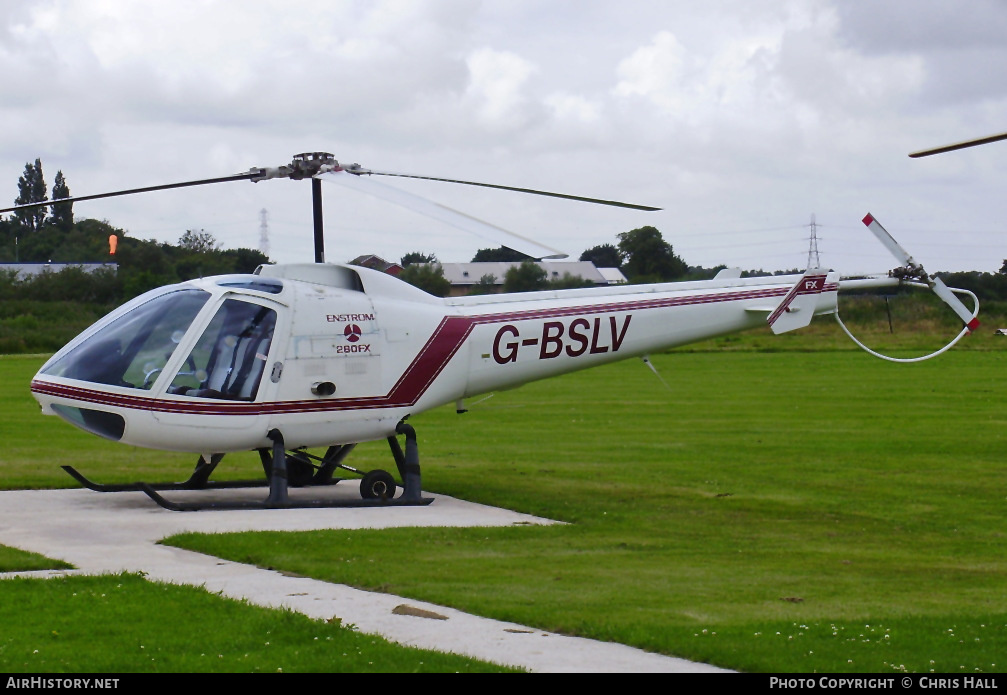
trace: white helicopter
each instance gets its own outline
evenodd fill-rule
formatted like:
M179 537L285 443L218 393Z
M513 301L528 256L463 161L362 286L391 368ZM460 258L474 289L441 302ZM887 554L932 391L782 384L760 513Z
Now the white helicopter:
M155 289L112 311L52 356L32 379L31 390L45 412L107 439L141 447L200 454L195 470L186 482L163 485L101 485L64 466L81 484L98 491L141 489L162 506L173 510L430 504L422 495L416 432L405 421L412 415L453 402L463 412L465 399L549 377L674 347L768 324L776 334L802 328L816 315L837 314L838 291L912 283L931 287L965 323L960 337L977 326L978 300L971 311L938 278L929 276L869 214L863 221L903 265L885 275L845 279L833 271L812 268L800 275L742 278L739 269L724 269L712 280L449 298L437 298L389 275L366 268L325 262L321 220L321 182L341 183L409 207L537 257L564 257L562 253L407 193L375 183L369 176L411 176L340 164L329 153L305 153L284 166L224 177L52 201L42 205L220 182L285 177L312 180L315 221L315 264L261 265L254 274L210 277ZM166 489L200 489L247 484L208 481L225 453L258 450L270 492L262 502L176 503L159 494ZM337 470L362 475L360 501L293 500L287 486L332 485ZM389 443L401 480L382 470L361 472L343 463L357 443L385 438ZM424 178L645 210L658 208L491 184L418 176ZM323 457L307 453L315 447L328 447ZM404 453L397 438L405 435Z

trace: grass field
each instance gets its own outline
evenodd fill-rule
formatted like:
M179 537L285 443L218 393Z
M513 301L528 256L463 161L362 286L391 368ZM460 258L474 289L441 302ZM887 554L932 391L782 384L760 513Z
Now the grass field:
M402 647L334 622L312 620L295 612L267 609L223 598L194 587L175 586L151 582L135 574L94 577L81 576L42 580L17 578L0 581L0 618L4 627L0 642L0 670L6 673L77 673L100 674L147 673L278 673L499 672L505 669L460 656Z
M818 349L843 344L833 325L813 325L804 337L750 334L652 358L668 387L636 360L534 384L496 395L460 417L450 407L414 417L427 490L571 522L562 528L438 529L178 537L172 543L220 556L451 606L474 613L554 631L605 639L750 672L1001 672L1007 650L1007 563L1002 554L1007 506L1002 458L1005 439L1004 378L1007 356L989 335L926 363L899 365L876 360L859 351ZM178 479L191 470L192 458L137 450L89 437L38 413L26 385L40 358L0 358L0 406L11 429L1 459L4 487L71 486L57 464L72 462L101 480ZM385 443L358 446L351 466L391 467ZM925 351L916 337L879 332L871 336L880 347ZM244 478L258 466L256 456L238 457L226 474Z

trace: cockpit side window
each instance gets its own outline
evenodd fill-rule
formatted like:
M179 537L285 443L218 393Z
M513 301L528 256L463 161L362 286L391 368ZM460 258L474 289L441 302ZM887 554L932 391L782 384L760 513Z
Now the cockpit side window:
M276 320L276 312L267 307L235 299L227 299L221 306L175 376L167 392L174 394L203 398L251 401L255 398L265 365Z
M158 296L118 317L44 369L43 374L107 385L149 390L194 319L209 298L209 293L201 290L181 290Z

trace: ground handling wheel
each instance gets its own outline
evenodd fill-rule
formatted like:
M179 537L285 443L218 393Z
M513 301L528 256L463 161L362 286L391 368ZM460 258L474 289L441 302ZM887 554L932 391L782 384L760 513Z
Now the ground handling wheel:
M395 496L396 484L394 478L389 472L380 469L368 472L364 475L360 487L360 493L362 498L367 499L391 499Z

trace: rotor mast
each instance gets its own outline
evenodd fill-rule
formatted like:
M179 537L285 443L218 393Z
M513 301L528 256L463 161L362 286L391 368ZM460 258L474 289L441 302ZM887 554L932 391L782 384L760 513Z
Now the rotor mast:
M294 155L290 164L274 168L253 168L248 173L253 175L249 178L253 183L272 178L289 178L295 180L311 178L312 190L312 207L315 263L324 263L324 223L322 201L322 182L315 178L317 174L339 169L339 164L333 154L324 152L313 152Z

